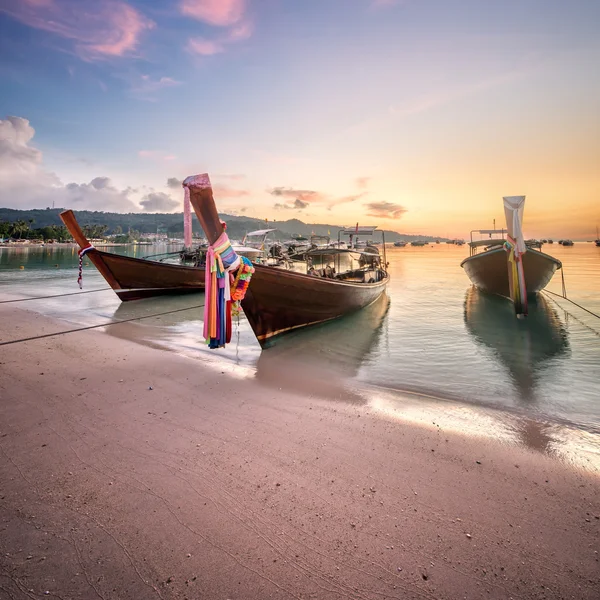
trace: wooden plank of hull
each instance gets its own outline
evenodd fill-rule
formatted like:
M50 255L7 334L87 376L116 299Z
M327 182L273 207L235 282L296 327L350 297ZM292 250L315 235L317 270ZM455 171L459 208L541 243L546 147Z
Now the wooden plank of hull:
M510 298L508 263L508 255L504 248L496 248L467 258L461 264L472 283L485 292ZM558 268L562 266L558 260L544 253L534 250L529 250L522 257L526 284L527 294L534 294L545 288Z
M94 249L87 252L85 256L91 261L122 301L128 301L157 296L203 291L205 284L205 272L203 268L190 267L123 256Z
M171 264L123 256L111 253L94 250L86 254L91 260L93 255L103 262L105 269L109 270L118 287L114 288L121 299L128 300L160 295L188 292L196 292L204 289L205 281L205 270L201 268Z
M299 273L257 265L245 298L242 302L244 312L261 346L266 345L277 336L296 329L335 319L365 307L378 299L385 290L389 277L372 284L356 283L310 276Z

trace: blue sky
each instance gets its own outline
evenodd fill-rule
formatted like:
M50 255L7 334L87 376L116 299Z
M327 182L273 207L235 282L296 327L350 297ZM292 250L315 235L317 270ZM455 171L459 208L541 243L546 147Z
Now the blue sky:
M20 207L55 205L103 210L181 210L181 178L201 171L210 173L220 209L270 219L298 218L314 222L373 222L410 233L462 235L501 216L501 195L528 194L525 223L535 235L586 236L600 219L600 35L600 1L489 0L179 0L0 0L0 157L0 204Z

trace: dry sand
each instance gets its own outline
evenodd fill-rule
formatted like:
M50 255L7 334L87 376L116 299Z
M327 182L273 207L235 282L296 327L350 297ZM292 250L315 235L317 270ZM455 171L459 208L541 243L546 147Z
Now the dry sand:
M524 449L385 419L370 412L367 405L300 394L214 372L197 361L92 331L0 347L0 598L120 599L177 598L227 600L280 598L357 599L600 598L599 532L600 528L600 478ZM39 315L5 305L0 310L2 341L67 328Z

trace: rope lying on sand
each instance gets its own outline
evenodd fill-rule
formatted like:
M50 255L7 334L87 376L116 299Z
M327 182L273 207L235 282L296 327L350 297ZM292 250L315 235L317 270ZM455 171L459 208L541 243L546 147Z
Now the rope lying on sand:
M56 298L75 295L104 291L110 290L110 287L97 289L75 292L60 294L46 296L36 297L21 298L17 299L7 300L0 301L0 304L9 303L28 301L35 300Z
M111 321L95 325L88 326L46 334L2 342L0 342L0 346L8 345L63 335L112 325L146 319L197 309L203 307L204 304L169 311L125 319Z

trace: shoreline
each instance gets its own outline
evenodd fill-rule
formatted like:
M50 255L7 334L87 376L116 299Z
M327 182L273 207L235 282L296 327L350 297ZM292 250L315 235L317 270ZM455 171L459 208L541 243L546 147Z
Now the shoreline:
M321 398L311 391L286 391L252 378L234 377L182 356L93 331L0 347L0 421L1 485L0 586L11 597L21 597L25 590L70 598L152 598L432 598L597 598L599 591L600 478L536 452L497 441L462 435L440 424L419 425L401 417L390 419L345 395ZM35 312L2 305L3 340L56 331L61 325Z
M144 319L130 323L119 323L120 319L135 318L136 311L119 314L123 309L135 308L128 303L120 303L111 326L101 327L104 319L100 318L98 322L68 318L59 314L53 316L32 308L27 308L44 318L55 319L57 332L69 324L68 329L92 325L101 333L123 340L174 354L202 364L213 371L221 371L239 379L256 379L266 386L290 392L325 397L368 406L382 418L407 421L419 425L427 426L434 420L448 428L472 437L499 440L503 443L522 446L593 473L600 474L600 439L597 425L587 425L551 414L532 413L502 404L483 404L463 396L441 395L435 389L399 388L375 383L357 375L356 365L336 362L335 369L320 355L315 357L306 353L307 343L318 345L328 330L312 331L307 338L305 333L285 340L274 348L262 353L258 347L249 353L246 347L243 358L222 352L190 350L189 344L204 345L202 340L193 340L189 335L181 347L173 346L171 336L159 336L157 328ZM3 297L17 304L21 296L0 293L0 304ZM297 366L311 375L308 379L298 372ZM101 293L109 288L99 288Z

